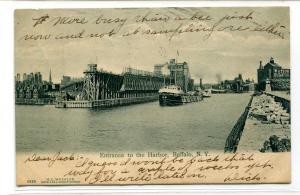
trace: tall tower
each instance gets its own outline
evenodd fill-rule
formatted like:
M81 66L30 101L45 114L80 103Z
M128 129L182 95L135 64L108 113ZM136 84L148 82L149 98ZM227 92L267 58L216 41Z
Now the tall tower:
M49 78L49 82L52 86L52 79L51 72L51 68L50 71Z

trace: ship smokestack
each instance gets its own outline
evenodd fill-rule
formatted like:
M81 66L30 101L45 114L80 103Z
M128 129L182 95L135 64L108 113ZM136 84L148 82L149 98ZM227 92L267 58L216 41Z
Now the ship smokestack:
M203 88L202 79L201 77L200 79L200 88L202 89Z

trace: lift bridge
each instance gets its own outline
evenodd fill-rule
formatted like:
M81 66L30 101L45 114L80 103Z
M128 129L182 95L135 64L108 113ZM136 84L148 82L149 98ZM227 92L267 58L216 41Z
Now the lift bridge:
M119 75L97 69L97 64L89 64L87 69L84 73L84 77L83 79L69 84L65 86L61 87L61 96L58 97L56 107L61 108L82 108L107 107L125 105L136 103L140 103L157 100L157 93L160 88L172 82L172 80L162 75L154 75L154 73L130 68L124 68L123 73Z

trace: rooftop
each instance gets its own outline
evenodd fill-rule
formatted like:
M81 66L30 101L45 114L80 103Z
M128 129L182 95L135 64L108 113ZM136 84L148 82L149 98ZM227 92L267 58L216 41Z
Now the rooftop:
M271 57L269 62L267 64L266 63L264 67L268 65L270 65L274 67L281 67L279 64L275 63L274 59L275 58Z

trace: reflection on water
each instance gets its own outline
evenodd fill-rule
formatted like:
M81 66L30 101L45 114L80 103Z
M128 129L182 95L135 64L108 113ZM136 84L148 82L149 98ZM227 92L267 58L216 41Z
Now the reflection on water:
M16 106L16 133L17 151L76 151L95 152L108 151L112 152L133 151L180 151L185 150L208 151L223 151L226 139L231 129L244 109L250 98L250 94L218 94L199 102L173 107L160 107L158 102L154 102L136 105L112 108L103 110L83 109L58 109L51 106Z

